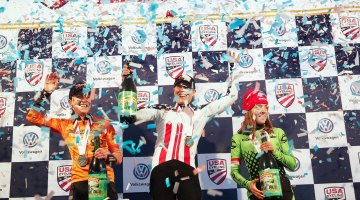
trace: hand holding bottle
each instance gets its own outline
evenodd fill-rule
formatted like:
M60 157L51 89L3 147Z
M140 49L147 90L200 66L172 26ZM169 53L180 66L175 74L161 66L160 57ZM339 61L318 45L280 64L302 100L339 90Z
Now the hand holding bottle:
M268 152L268 151L273 152L274 150L274 148L271 142L267 141L265 142L263 142L260 147L261 150Z
M95 152L94 156L98 159L104 159L104 161L107 157L107 150L106 150L103 148L98 148Z
M251 181L250 186L250 191L259 199L264 199L264 195L263 192L256 187L256 183L259 182L259 179L255 179Z

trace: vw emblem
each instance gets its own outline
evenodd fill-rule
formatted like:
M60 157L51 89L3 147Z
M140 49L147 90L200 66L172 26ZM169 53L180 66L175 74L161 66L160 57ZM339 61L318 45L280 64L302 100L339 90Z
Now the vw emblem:
M133 42L137 44L139 44L143 43L146 39L146 34L144 30L139 30L141 29L137 30L136 30L131 37Z
M355 96L360 96L360 81L354 81L356 82L352 82L350 86L351 93Z
M321 132L326 133L328 133L332 131L333 130L333 126L334 126L332 121L330 119L326 118L322 118L318 123L318 128Z
M241 54L239 58L239 65L243 68L250 68L248 67L252 66L253 62L253 58L249 55L247 54Z
M219 92L214 89L210 89L206 91L204 96L205 100L209 103L214 101L218 99L219 95Z
M95 66L97 66L97 70L99 74L104 75L110 73L111 69L112 71L112 67L111 65L108 61L104 60L102 61L101 61Z
M300 160L296 157L294 155L294 157L296 161L296 166L294 170L295 171L299 170L300 166Z
M7 41L6 37L5 37L2 35L0 35L0 49L2 49L7 45Z
M65 110L70 109L70 106L68 102L69 98L69 96L67 95L63 97L60 101L60 106Z
M25 135L23 138L23 142L25 146L31 148L37 145L39 138L37 134L33 132L30 132L26 134Z
M150 174L150 170L149 170L148 166L142 163L139 164L134 168L133 173L136 178L140 180L146 179L149 175Z

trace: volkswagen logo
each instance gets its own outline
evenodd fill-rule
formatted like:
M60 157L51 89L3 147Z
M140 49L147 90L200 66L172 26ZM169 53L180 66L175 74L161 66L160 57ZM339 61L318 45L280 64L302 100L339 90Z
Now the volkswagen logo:
M108 61L104 60L102 61L100 61L97 65L97 70L99 74L104 75L110 73L111 69L112 71L112 67L111 65Z
M241 54L239 58L239 65L243 68L250 68L248 67L252 66L253 62L253 58L249 55L247 54Z
M150 174L150 170L149 170L148 166L142 163L139 164L134 168L133 173L136 178L140 180L146 179L149 175Z
M136 30L131 37L133 42L137 44L139 44L143 43L146 39L146 35L145 31L141 30Z
M294 170L295 171L299 170L300 166L300 160L296 157L294 155L294 157L296 161L296 166Z
M206 91L204 96L205 100L209 103L214 101L218 99L219 95L219 92L214 89L210 89Z
M7 41L6 37L5 37L2 35L0 35L0 49L2 49L7 45Z
M328 133L332 131L333 130L333 126L334 126L332 121L330 119L326 118L322 118L318 123L318 128L321 132L326 133Z
M70 106L68 102L69 98L68 94L67 96L64 96L60 101L60 106L65 110L70 109Z
M358 96L360 96L360 81L354 81L356 82L352 82L350 86L350 89L353 95Z
M25 146L31 148L37 145L39 138L37 134L33 132L30 132L26 134L25 135L23 138L23 142Z

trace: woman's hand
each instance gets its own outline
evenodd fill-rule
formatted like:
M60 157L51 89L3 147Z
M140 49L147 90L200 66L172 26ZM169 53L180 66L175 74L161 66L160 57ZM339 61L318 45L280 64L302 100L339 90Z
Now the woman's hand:
M58 81L59 77L57 76L57 72L53 72L51 73L46 76L44 88L45 92L46 92L51 94L58 86Z
M259 182L259 179L255 179L251 181L250 186L250 190L252 193L253 194L259 199L264 199L264 195L263 192L256 187L256 183Z
M268 142L263 142L260 147L260 149L267 152L268 151L269 151L273 152L274 150L274 148L271 142L267 141Z
M94 156L98 159L102 159L106 160L107 158L107 150L106 150L103 148L99 148L95 151L95 155Z

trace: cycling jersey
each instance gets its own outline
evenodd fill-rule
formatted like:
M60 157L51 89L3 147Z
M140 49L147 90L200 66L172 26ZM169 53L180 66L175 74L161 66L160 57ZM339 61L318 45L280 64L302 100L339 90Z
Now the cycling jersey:
M248 198L253 194L250 191L250 184L253 179L259 178L258 170L259 164L259 158L255 158L258 153L252 139L256 137L252 134L245 134L242 133L238 134L234 134L232 138L231 155L231 175L234 181L240 185L240 187L248 189ZM283 167L286 167L290 170L294 170L296 167L296 161L293 155L289 151L290 148L288 142L287 138L283 130L279 128L274 128L272 133L269 134L271 142L274 148L273 154L278 163L280 174L283 193L291 192L290 197L294 199L292 195L292 191L289 179L286 177L286 173ZM240 170L241 161L243 158L251 180L248 180L241 175Z
M153 120L156 124L156 129L158 136L155 145L155 149L152 162L152 168L166 161L174 159L181 161L196 168L195 163L195 157L197 150L197 145L202 132L206 124L211 117L222 112L233 104L238 97L238 90L233 82L227 95L206 105L202 108L196 109L190 106L182 107L178 105L171 107L164 105L158 105L147 108L140 109L136 114L136 120L143 122ZM191 145L186 145L185 138L192 138L188 143L194 143Z
M74 120L70 119L66 119L52 118L46 117L39 112L31 108L26 117L27 121L38 126L45 126L50 127L52 131L59 133L63 137L67 144L72 160L72 173L71 182L73 183L81 181L87 181L88 179L89 163L93 157L94 143L93 141L94 133L99 134L100 140L100 147L105 149L109 149L112 154L116 157L120 159L122 158L118 144L116 144L114 138L115 134L115 130L108 120L92 117L92 124L86 148L86 156L89 162L86 166L82 167L77 162L79 155L78 147L75 142ZM90 120L83 120L75 119L79 128L80 132L84 132L86 127L86 123ZM112 167L107 165L107 175L110 181L114 183L114 173Z

